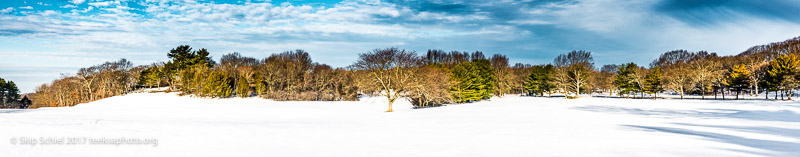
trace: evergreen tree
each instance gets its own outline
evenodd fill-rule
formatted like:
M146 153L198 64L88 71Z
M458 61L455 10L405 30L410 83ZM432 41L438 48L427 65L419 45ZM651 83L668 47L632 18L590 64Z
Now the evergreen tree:
M6 99L6 81L4 79L0 78L0 107L4 106Z
M138 85L150 86L148 87L151 88L154 86L158 87L160 83L161 78L165 75L160 71L163 70L156 65L153 65L141 71L138 78Z
M615 80L614 81L614 85L617 87L620 94L626 94L626 98L630 98L629 97L631 93L639 88L638 84L634 82L634 80L633 75L638 67L635 63L629 63L619 66L619 70Z
M214 63L211 59L208 51L204 48L193 52L191 47L187 45L182 45L173 49L168 53L168 57L172 60L163 66L165 67L161 71L168 79L171 87L174 87L174 83L179 80L181 73L185 70L192 68L196 66L200 66L213 67Z
M645 82L645 85L644 90L650 93L654 94L654 99L656 99L659 92L663 91L661 73L661 71L659 67L653 67L647 75Z
M9 80L7 81L2 78L0 78L0 107L2 107L6 104L10 104L16 102L19 98L19 91L15 83L14 82Z
M551 82L553 81L552 76L555 71L553 65L547 64L549 65L538 65L532 67L532 71L527 77L524 88L529 92L529 95L536 94L543 96L545 92L549 93L551 91L556 87Z
M540 82L538 75L540 75L541 71L542 71L540 67L541 66L534 66L531 73L526 77L524 89L527 91L527 95L532 96L530 95L539 94L542 88Z
M18 100L20 95L19 94L19 90L16 85L13 81L8 81L5 85L5 96L6 103L12 103Z
M764 88L765 90L765 95L768 95L769 92L770 91L775 91L774 99L778 100L777 99L777 93L779 89L779 86L780 84L778 79L773 77L768 74L766 75L765 75L763 79L759 82L760 84L759 86ZM764 99L768 99L768 96L767 97Z
M777 83L784 94L786 94L789 100L791 100L791 90L795 88L797 83L798 78L798 67L800 67L800 60L793 54L784 54L771 61L769 65L767 73L774 83Z
M137 85L141 86L145 86L147 85L151 86L148 76L150 75L151 71L151 69L149 68L147 68L141 71L137 80Z
M736 89L737 90L737 94L736 99L738 99L738 97L742 89L743 88L749 85L749 78L751 74L750 73L747 68L744 64L739 64L733 66L730 73L727 77L728 81L728 85Z
M260 72L256 72L254 75L253 79L254 88L254 92L257 96L261 96L265 93L267 89L266 82L265 82L263 74Z
M205 80L203 90L204 96L224 98L230 97L232 94L232 82L228 76L227 73L215 70L210 72L209 76Z
M487 59L481 59L473 59L474 70L476 70L478 75L477 77L478 83L477 89L479 96L478 94L479 99L487 99L491 98L492 94L497 84L497 81L494 76L494 70L491 65L491 61Z
M481 93L479 93L478 88L480 82L478 72L471 62L463 62L455 66L454 66L451 72L451 78L455 83L451 89L453 99L457 102L464 102L475 101L480 100Z
M251 96L250 95L250 85L247 80L247 78L242 75L240 75L237 82L236 95L243 98Z

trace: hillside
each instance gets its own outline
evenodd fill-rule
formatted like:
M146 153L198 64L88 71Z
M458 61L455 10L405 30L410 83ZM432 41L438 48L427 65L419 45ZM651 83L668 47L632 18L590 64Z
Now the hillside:
M663 100L588 98L574 99L507 96L477 103L413 110L406 100L396 103L395 113L384 113L386 105L385 98L365 98L360 101L324 102L280 102L257 98L203 99L164 93L135 93L105 99L72 107L44 108L33 110L0 110L0 139L11 141L0 143L4 156L48 156L61 155L100 156L565 156L800 156L800 105L792 101L741 100L737 101L683 100ZM20 139L37 139L44 138L128 138L157 139L157 144L132 145L84 144L22 144Z

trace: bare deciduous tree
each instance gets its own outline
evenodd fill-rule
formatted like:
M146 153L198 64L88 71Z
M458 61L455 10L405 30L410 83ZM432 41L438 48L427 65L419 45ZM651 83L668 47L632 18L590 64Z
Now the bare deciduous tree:
M569 83L567 89L575 93L575 97L579 97L580 92L580 88L585 87L589 79L590 73L594 68L593 64L593 59L590 52L582 50L575 51L574 50L566 54L560 54L554 61L554 65L558 68L557 73L560 71L564 73L564 75ZM559 74L556 74L558 80Z
M393 112L392 105L398 98L406 95L411 86L410 86L418 68L422 63L422 59L417 56L415 52L412 51L400 50L396 48L389 48L385 49L377 49L370 52L360 54L358 60L351 66L357 70L365 70L371 81L364 85L368 86L372 86L368 89L380 89L376 92L385 96L388 100L389 109L385 112Z

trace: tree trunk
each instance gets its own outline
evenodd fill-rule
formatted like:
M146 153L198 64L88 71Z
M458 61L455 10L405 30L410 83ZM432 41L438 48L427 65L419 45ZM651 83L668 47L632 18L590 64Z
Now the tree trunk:
M702 90L701 88L701 99L704 99L705 93L704 87Z
M657 98L657 94L659 93L655 92L653 93L654 95L653 97L655 101Z
M579 97L580 89L580 83L576 83L577 87L576 85L576 93L575 98L578 98Z
M791 98L792 94L792 90L790 89L789 88L786 92L786 93L788 100L793 100Z
M718 93L716 92L720 89L714 89L714 99L718 99L717 98ZM723 98L724 96L724 91L723 93Z
M384 112L393 112L392 106L394 101L394 99L389 98L388 110Z
M753 89L754 93L755 91L755 95L756 97L759 96L759 91L757 83Z
M738 88L737 91L736 100L740 99L739 98L739 95L741 91L741 88Z

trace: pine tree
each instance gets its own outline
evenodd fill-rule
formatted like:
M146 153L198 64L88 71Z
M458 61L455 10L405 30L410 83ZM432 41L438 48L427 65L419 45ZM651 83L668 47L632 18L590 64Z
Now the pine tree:
M158 87L160 85L160 81L163 76L164 76L162 72L162 68L160 68L156 65L155 64L151 66L140 72L138 80L138 85L150 86L148 87L151 88L154 86Z
M5 86L6 98L6 103L12 103L17 100L19 99L19 90L16 85L13 81L8 81Z
M639 89L638 84L634 82L633 74L638 67L635 63L628 63L620 66L619 67L618 75L614 81L614 85L617 87L620 94L626 94L626 98L629 98L630 94L634 91L638 89Z
M453 98L456 102L462 102L475 101L480 100L480 94L478 90L479 83L478 72L474 67L471 62L463 62L455 66L454 66L451 72L451 78L455 83L451 89L452 94Z
M141 71L137 80L137 85L141 86L152 85L147 81L149 81L148 76L151 73L150 68L147 68Z
M6 81L4 79L0 78L0 107L4 106L6 99L5 100L6 96Z
M267 89L266 82L265 82L263 74L260 72L255 72L253 79L254 77L253 83L255 88L254 92L257 96L261 96L265 93Z
M19 99L19 91L15 83L14 82L9 80L7 81L2 78L0 78L0 107L2 107L6 104L10 104L13 103Z
M232 82L228 77L227 73L215 70L210 72L209 76L205 80L203 90L204 96L223 98L231 97L232 93Z
M736 98L737 100L742 89L743 88L750 84L749 83L750 72L744 64L739 64L733 66L730 73L727 77L727 82L729 86L733 87L737 90L737 94Z
M240 75L237 82L236 93L237 96L242 98L249 97L251 93L250 92L250 85L247 80L247 78L242 75Z
M473 59L473 63L474 69L477 71L478 85L476 90L478 91L478 100L487 99L491 98L492 94L493 93L497 83L497 81L494 76L494 71L491 65L491 61L484 59Z
M539 65L532 67L532 72L527 76L524 89L529 92L529 95L533 94L537 94L543 96L545 92L551 92L555 87L551 82L553 81L552 76L554 73L554 67L549 64L547 65Z
M182 45L170 50L168 56L171 60L160 70L163 74L168 80L170 84L171 88L175 86L174 83L179 80L182 72L197 66L201 66L212 67L215 63L211 59L208 51L204 48L193 52L191 47L187 45Z
M527 91L527 95L531 96L532 95L541 93L538 91L541 91L541 85L539 81L538 76L541 70L540 70L539 66L535 66L530 74L526 77L524 89Z
M661 71L659 67L653 67L647 75L645 82L645 86L644 90L654 94L654 99L656 99L659 92L663 91L661 73Z
M784 54L771 61L768 68L768 73L773 82L778 84L780 88L787 96L790 101L792 93L791 90L795 88L797 84L798 71L798 67L800 67L800 60L793 54Z

